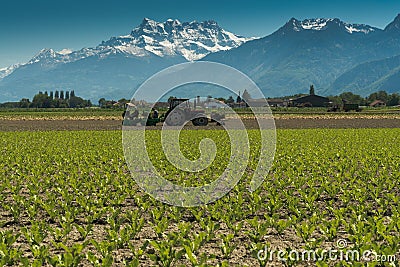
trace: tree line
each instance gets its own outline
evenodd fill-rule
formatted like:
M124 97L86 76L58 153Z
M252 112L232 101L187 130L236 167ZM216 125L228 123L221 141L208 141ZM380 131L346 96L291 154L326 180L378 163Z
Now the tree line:
M78 108L91 107L92 105L91 100L86 100L78 96L76 96L74 90L69 91L65 91L61 90L60 91L56 90L57 91L44 92L40 91L32 98L32 102L30 99L26 98L21 99L19 102L10 102L1 104L0 107L13 108Z
M344 92L337 96L329 96L330 101L334 103L335 104L341 104L343 99L349 102L350 103L358 104L362 106L366 106L377 100L381 100L381 101L385 102L386 106L395 106L400 105L400 94L396 93L394 93L390 94L385 91L379 91L377 92L372 93L367 97L363 97L359 95L349 92Z
M329 99L333 104L340 105L343 103L343 99L349 103L359 104L361 106L366 106L377 100L381 100L388 106L395 106L400 105L400 93L394 93L390 94L385 91L379 91L372 93L366 97L362 97L361 95L355 94L351 92L344 92L339 95L333 96L328 96ZM251 98L250 94L245 90L242 96L238 95L236 100L237 104L243 100L246 101ZM230 104L235 102L235 98L231 96L226 99L222 97L216 98L225 103ZM306 96L306 94L298 94L289 96L281 97L279 99L285 100L294 99L299 97ZM310 88L310 95L314 95L315 91L313 85Z

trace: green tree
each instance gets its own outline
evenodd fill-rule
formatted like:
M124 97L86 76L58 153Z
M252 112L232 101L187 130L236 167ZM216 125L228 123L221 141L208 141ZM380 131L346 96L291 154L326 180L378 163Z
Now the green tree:
M19 102L19 107L22 108L29 108L30 104L30 100L26 98L22 98Z
M130 100L123 98L122 98L118 100L118 104L119 103L124 106L125 104L130 102Z
M55 92L54 98L57 99L59 98L59 92L57 89Z
M62 89L60 92L60 99L64 99L64 92Z
M69 100L68 99L70 98L70 92L68 91L66 91L65 95L65 99Z
M338 106L342 105L343 101L342 103L342 98L338 96L328 96L328 97L330 101L330 103L331 101L333 105L338 105Z
M391 94L388 98L387 105L388 106L395 106L400 104L400 95L396 93Z
M100 98L98 102L98 103L100 107L104 107L106 105L107 101L106 102L105 98Z
M48 108L53 107L53 103L52 99L48 96L44 94L41 92L40 92L34 96L32 102L31 106L37 108Z
M367 98L367 100L370 104L371 103L376 100L378 99L377 92L373 92L375 93L371 93Z
M72 96L74 97L70 97L69 102L69 107L72 108L81 108L91 106L91 103L89 106L90 100L88 103L88 101L81 98L82 97Z
M315 95L315 92L314 85L311 85L310 88L309 95Z
M386 103L388 102L389 98L389 96L386 91L378 91L380 92L375 92L370 94L367 99L368 103L371 103L376 100L380 100L385 102Z
M226 101L227 104L231 104L235 102L233 97L231 96L229 96L229 97Z
M377 96L379 101L380 100L384 102L387 103L389 99L389 96L387 92L385 91L378 91Z
M239 94L236 99L236 103L238 103L242 102L242 98L240 96L240 91Z
M222 102L226 103L227 100L225 98L221 97L217 98L216 99Z
M354 94L351 92L345 92L339 95L339 97L343 100L347 101L348 103L352 103L361 105L365 105L366 103L365 99L359 95Z
M58 107L61 108L68 108L69 106L67 102L63 100L60 99L58 102Z

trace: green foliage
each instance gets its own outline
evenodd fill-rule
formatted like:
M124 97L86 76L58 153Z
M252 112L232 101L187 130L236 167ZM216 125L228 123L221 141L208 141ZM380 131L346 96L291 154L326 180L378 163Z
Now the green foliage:
M75 95L74 91L68 92L70 91L66 91L64 96L64 91L60 92L56 91L53 98L53 92L51 90L50 95L46 92L44 93L40 92L33 97L32 102L25 98L21 99L18 103L16 102L14 106L10 106L16 108L16 107L23 108L46 108L44 109L53 108L77 108L92 107L90 100L85 100L82 98Z
M338 238L348 240L349 249L374 250L378 254L396 254L400 248L400 209L398 192L400 177L399 153L400 129L354 129L340 130L315 129L311 130L279 130L277 149L273 167L260 189L252 193L246 191L248 181L257 162L257 153L251 153L251 161L242 180L228 195L213 203L200 207L185 209L162 204L142 192L130 175L124 161L120 131L0 132L0 145L3 157L0 163L0 266L80 266L84 265L103 266L234 266L238 265L257 266L269 265L268 260L258 259L256 254L267 246L280 246L288 251L334 247ZM195 130L181 134L181 148L190 158L198 156L198 141L206 136L215 140L218 148L217 160L205 170L194 175L181 174L168 163L160 152L156 131L149 133L148 146L150 157L157 160L153 165L172 181L188 185L196 185L215 179L229 160L229 139L219 130ZM249 130L253 151L257 151L259 135L256 130ZM317 262L317 266L331 266L356 265L359 263ZM299 262L289 261L285 265L295 265Z
M362 97L360 95L354 94L351 92L344 92L339 95L339 98L344 100L348 102L349 103L357 104L362 105L366 105L366 100Z
M310 88L309 95L315 95L315 90L314 85L311 85Z

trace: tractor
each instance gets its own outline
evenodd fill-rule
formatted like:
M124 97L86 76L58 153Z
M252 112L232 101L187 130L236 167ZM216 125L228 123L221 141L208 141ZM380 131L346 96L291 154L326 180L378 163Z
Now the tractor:
M164 115L165 123L170 126L180 126L184 124L187 120L191 119L193 126L207 126L209 121L206 115L204 110L200 110L192 109L188 100L190 99L177 98L169 99L169 107L168 111Z
M357 112L361 112L361 110L362 110L358 104L348 103L344 103L343 106L343 110L346 112L352 111L352 110Z
M358 104L350 103L349 103L345 100L343 100L343 103L341 107L338 105L336 105L329 107L327 111L330 112L338 112L343 111L348 112L354 110L352 111L361 112L362 110L362 109Z
M151 126L156 126L157 123L161 121L160 118L152 116L152 113L139 115L139 111L135 105L131 103L129 103L125 105L125 109L122 115L123 119L123 125L126 126L142 125Z

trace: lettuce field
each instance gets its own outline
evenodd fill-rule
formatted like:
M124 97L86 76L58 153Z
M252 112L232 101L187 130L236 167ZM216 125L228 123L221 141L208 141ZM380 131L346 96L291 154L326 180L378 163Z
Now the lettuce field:
M249 130L251 145L251 158L244 176L236 187L227 195L214 203L194 208L176 207L161 203L141 191L132 178L124 159L121 131L70 131L0 132L1 159L0 164L0 266L298 266L386 266L399 266L400 232L400 128L389 129L331 129L277 130L277 148L272 169L260 188L251 194L247 189L248 182L257 163L259 136L257 130ZM197 173L178 172L163 156L159 141L160 130L146 131L148 151L158 171L176 183L191 187L206 183L220 175L229 160L230 144L226 134L219 130L185 130L180 137L181 150L188 158L195 159L199 156L198 144L203 137L214 139L218 149L215 161L204 171ZM308 261L294 256L296 251L314 251L316 258ZM360 257L348 258L350 252L360 252ZM325 253L336 251L336 258ZM279 257L273 251L282 251Z

